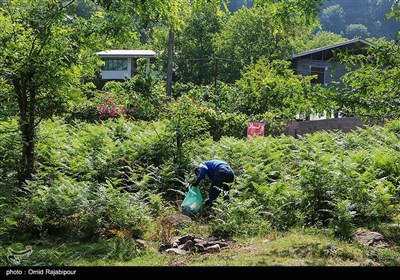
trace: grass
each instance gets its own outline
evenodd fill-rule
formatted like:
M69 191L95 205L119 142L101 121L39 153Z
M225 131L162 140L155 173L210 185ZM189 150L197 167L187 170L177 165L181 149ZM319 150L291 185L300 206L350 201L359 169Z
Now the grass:
M194 266L218 266L237 266L241 267L252 266L354 266L400 266L400 251L396 247L385 249L373 249L354 242L347 242L335 239L322 232L314 231L305 231L297 229L286 233L271 232L262 237L250 238L237 238L234 243L222 249L220 253L208 254L193 253L184 255L175 255L158 252L156 243L149 243L147 248L143 254L126 261L99 258L93 259L83 258L72 261L69 265L80 266Z
M333 237L329 232L315 229L293 229L286 232L271 231L262 236L252 238L246 237L233 238L234 242L217 253L208 254L192 253L184 255L177 255L158 251L161 241L154 232L145 239L146 249L141 248L133 239L119 236L94 243L64 242L45 241L39 240L28 244L18 243L0 246L0 255L3 266L11 266L7 261L8 248L21 250L27 245L31 245L33 249L31 255L21 261L21 265L30 266L41 266L45 265L56 266L91 267L344 267L379 267L400 267L400 247L398 246L399 232L391 229L389 237L392 244L390 248L380 249L362 245L354 241L344 241ZM198 236L209 237L209 229L204 225L195 223L177 232L177 237L190 232Z

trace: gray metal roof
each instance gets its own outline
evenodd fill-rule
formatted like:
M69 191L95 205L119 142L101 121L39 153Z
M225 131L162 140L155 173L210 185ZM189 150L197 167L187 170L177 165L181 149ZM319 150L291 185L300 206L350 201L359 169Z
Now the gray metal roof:
M375 46L375 45L365 40L359 38L355 38L355 39L350 40L340 43L328 46L315 49L311 50L301 53L292 55L292 58L296 58L308 55L319 52L327 50L332 49L343 46L355 43L360 42L366 45L371 46Z
M102 57L147 57L151 57L149 58L155 57L156 53L154 51L150 50L107 50L105 51L97 52L96 54Z

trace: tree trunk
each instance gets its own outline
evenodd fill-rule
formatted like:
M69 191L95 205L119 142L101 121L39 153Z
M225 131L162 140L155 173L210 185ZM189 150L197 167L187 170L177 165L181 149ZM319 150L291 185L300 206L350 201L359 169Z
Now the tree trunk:
M18 97L19 110L20 114L20 118L19 123L22 141L20 164L18 171L18 180L20 187L28 180L32 179L32 176L35 170L35 115L36 97L35 90L28 90L26 86L25 87L21 81L14 83L14 89Z
M173 58L174 38L174 33L172 29L169 30L168 50L167 69L167 79L166 92L167 96L171 96L172 85L173 71L172 66L173 68Z

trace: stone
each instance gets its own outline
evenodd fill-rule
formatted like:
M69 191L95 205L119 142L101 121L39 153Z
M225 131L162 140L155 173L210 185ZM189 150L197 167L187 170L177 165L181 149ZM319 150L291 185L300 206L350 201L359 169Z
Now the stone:
M205 248L204 252L207 253L216 253L220 252L220 248L219 244L216 244Z
M386 248L390 246L383 235L377 232L373 232L363 228L359 228L354 235L354 239L355 239L364 245L379 248Z
M187 254L187 251L177 248L170 248L165 251L168 253L172 253L180 255L184 255Z

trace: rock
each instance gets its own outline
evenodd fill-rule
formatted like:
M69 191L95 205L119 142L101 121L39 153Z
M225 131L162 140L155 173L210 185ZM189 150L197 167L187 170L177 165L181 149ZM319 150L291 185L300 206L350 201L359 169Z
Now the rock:
M379 248L385 248L389 247L389 245L383 235L377 232L373 232L363 228L359 228L354 235L354 239L355 239L364 245Z
M205 248L203 244L197 243L195 244L194 245L194 246L196 250L196 251L200 252L204 252L205 250Z
M188 254L187 253L187 251L177 248L170 248L165 251L168 253L174 253L180 255Z
M215 241L219 239L213 236L210 237L205 240L208 242L210 242Z
M195 237L193 241L198 244L205 244L206 242L204 239L196 238Z
M194 241L195 237L192 235L188 234L184 236L183 235L180 239L179 237L178 241L181 245L182 244L186 243L188 240Z
M216 244L205 248L204 251L206 253L216 253L220 252L220 248L219 244Z
M228 245L228 243L223 241L220 241L216 243L222 248L229 246Z
M173 244L166 242L161 246L159 252L163 248L165 248L165 251L170 252L177 254L185 254L192 251L204 253L217 253L221 251L221 248L226 247L234 241L228 241L223 239L219 239L212 237L207 239L199 237L195 237L194 235L188 234L178 238L174 238Z
M182 249L188 251L192 250L194 247L194 243L193 241L189 239L190 240L187 240L185 244L184 244Z
M168 243L164 243L162 244L161 244L158 250L160 252L165 251L173 246L171 245L173 244Z
M147 245L145 241L140 239L136 239L135 241L138 246L142 249L148 248L147 247Z

